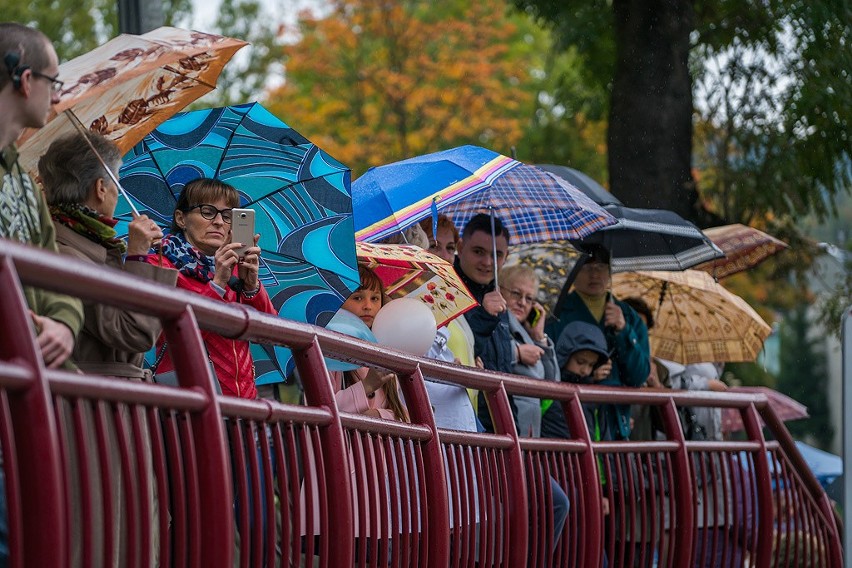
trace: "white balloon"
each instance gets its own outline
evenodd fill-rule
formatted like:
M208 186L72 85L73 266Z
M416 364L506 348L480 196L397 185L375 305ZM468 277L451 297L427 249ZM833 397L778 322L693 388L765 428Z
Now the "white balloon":
M373 322L372 331L379 344L394 348L418 356L425 355L434 342L437 330L436 321L429 307L421 301L410 298L398 298L389 302L379 310Z

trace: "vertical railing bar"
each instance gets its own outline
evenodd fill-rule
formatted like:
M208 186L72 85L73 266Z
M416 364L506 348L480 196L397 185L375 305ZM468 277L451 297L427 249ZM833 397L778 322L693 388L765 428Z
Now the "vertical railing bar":
M126 565L132 568L139 565L139 547L137 526L139 515L139 494L136 489L138 486L135 474L132 468L130 453L130 437L126 429L122 414L127 411L127 405L120 403L113 406L112 411L112 417L115 428L119 451L123 500L126 506L127 529L126 550L127 554Z
M169 521L170 515L170 495L168 481L169 476L166 470L166 460L164 444L161 426L160 412L154 408L150 407L146 411L149 431L152 447L152 460L156 482L159 519L159 555L157 565L165 567L171 560L172 541Z
M95 441L97 445L98 462L100 466L100 487L102 499L104 557L103 558L104 566L113 566L117 545L113 538L114 532L111 528L119 520L113 518L114 509L118 509L119 503L114 503L111 487L113 480L113 471L109 451L110 442L108 434L108 426L104 408L106 404L104 401L95 401L93 409L93 419L95 431Z
M202 564L204 552L202 545L207 543L202 538L202 534L206 535L202 528L202 520L206 529L208 523L202 512L202 501L198 481L200 474L199 470L201 466L198 453L196 449L192 423L192 415L184 411L178 424L178 430L180 434L184 457L186 464L185 468L189 482L187 486L187 510L189 511L187 527L187 533L190 545L188 549L189 555L189 566L194 567L207 566ZM232 492L228 491L226 495L232 499ZM233 523L233 513L227 517ZM233 541L233 532L228 535ZM232 500L228 505L233 506Z
M247 568L249 563L249 548L251 541L249 526L248 481L244 472L247 472L245 456L245 450L242 437L242 419L227 417L225 426L230 445L232 478L234 482L234 496L237 512L236 511L237 521L234 528L240 536L239 543L239 548L234 551L235 556L239 558L239 567Z
M770 483L758 483L757 490L758 509L757 516L761 521L758 526L757 548L755 552L756 564L755 568L769 568L772 551L772 533L773 523L763 522L763 519L773 519L772 506L772 493ZM758 480L771 480L771 475L767 455L765 440L761 429L759 417L754 405L750 403L748 407L742 409L741 413L747 436L749 440L758 442L759 449L755 457L754 468L754 474Z
M352 506L352 490L349 469L349 459L345 438L329 376L318 340L314 338L312 344L304 349L292 349L293 356L304 390L306 402L310 406L326 409L333 417L329 424L319 429L324 456L323 465L325 469L324 478L335 481L327 485L327 501L335 505L328 510L328 518L324 522L330 527L335 527L335 546L329 546L327 565L333 567L353 565L354 537L352 529L354 521ZM350 530L340 530L344 527L350 527Z
M146 447L143 430L144 426L140 417L140 407L134 404L128 407L128 418L130 422L131 430L133 436L134 454L139 477L138 486L140 490L139 499L140 554L141 560L140 566L150 566L152 562L151 554L153 544L151 530L153 519L155 513L152 509L151 499L153 495L153 481L150 477L152 469L148 467L150 454L150 447Z
M76 474L79 485L75 492L80 505L80 519L75 519L80 523L72 533L77 534L81 540L81 559L84 566L90 566L93 562L93 531L82 530L87 526L94 526L94 508L93 501L94 497L91 486L92 472L90 468L89 436L87 436L84 413L85 401L74 398L68 401L69 405L68 410L71 414L71 425L73 432L76 463L78 470Z
M9 421L13 426L15 457L4 455L4 459L16 466L16 474L11 477L12 483L6 485L6 493L16 489L22 500L9 500L18 509L13 517L10 506L8 520L21 523L10 529L9 538L16 537L16 542L10 542L10 552L17 552L10 560L41 568L66 567L69 559L69 545L67 516L68 503L65 499L64 486L64 465L60 433L54 413L40 353L31 329L32 322L17 272L11 258L7 256L0 260L0 311L3 315L3 322L0 326L0 359L27 366L34 376L27 388L5 393L8 399Z
M166 423L166 439L167 451L171 466L170 477L171 483L175 490L171 493L174 497L173 516L173 525L175 556L174 562L178 566L186 566L188 562L188 538L189 532L187 519L188 515L187 505L187 476L182 457L181 441L177 426L178 414L175 410L170 410Z
M9 555L8 560L13 568L22 568L25 557L22 532L23 522L22 504L18 465L18 454L15 442L15 435L8 395L5 388L0 388L0 455L3 459L0 468L0 475L4 476L5 496L6 502L8 551Z

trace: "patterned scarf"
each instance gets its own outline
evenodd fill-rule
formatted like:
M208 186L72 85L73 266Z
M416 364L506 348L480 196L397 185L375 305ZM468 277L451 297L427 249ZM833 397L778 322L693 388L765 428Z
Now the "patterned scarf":
M121 238L117 237L114 227L118 223L116 219L104 215L84 205L78 204L61 204L50 206L50 212L54 222L61 224L109 250L117 250L124 255L126 251L126 244Z
M214 257L205 255L189 243L182 232L166 235L162 240L162 254L173 263L180 273L205 283L210 282L215 277L215 262Z

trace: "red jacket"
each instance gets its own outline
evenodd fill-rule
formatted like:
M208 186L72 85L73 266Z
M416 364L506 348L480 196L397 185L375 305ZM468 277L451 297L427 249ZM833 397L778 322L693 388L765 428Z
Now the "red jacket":
M250 354L248 342L227 338L213 332L202 330L201 334L209 356L217 375L223 394L242 398L255 399L257 394L253 361ZM210 283L205 283L178 273L177 287L193 292L224 303L240 303L251 306L262 312L277 315L277 311L271 302L265 288L261 285L257 294L248 299L227 287L223 298ZM173 366L168 349L156 371L161 372L172 370ZM159 255L152 254L147 257L147 263L159 266ZM167 269L176 267L166 258L162 258L162 266ZM158 343L158 348L162 341L162 337ZM234 275L238 271L235 266Z

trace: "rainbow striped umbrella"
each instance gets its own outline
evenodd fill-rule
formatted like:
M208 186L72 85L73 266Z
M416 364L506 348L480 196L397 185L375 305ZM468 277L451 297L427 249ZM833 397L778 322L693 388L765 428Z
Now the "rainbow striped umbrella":
M357 240L373 242L399 232L429 216L433 210L446 212L460 228L477 212L492 213L501 219L511 232L514 243L578 239L618 222L601 207L567 182L549 173L487 149L475 146L463 146L417 157L371 169L352 183L353 213Z

